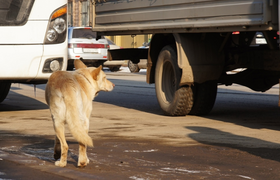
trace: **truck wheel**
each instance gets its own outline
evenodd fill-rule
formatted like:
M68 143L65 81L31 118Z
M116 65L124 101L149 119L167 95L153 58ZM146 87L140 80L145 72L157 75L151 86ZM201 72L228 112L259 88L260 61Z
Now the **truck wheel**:
M177 63L177 54L174 49L170 46L165 46L161 51L158 57L156 68L155 77L155 88L158 102L163 111L168 115L175 116L182 116L186 115L190 112L193 105L193 95L191 87L180 87L179 85L181 77L182 72Z
M4 101L4 100L7 96L9 92L11 84L11 82L7 81L0 81L0 103Z
M214 81L208 81L201 84L199 84L195 83L193 87L192 85L193 96L194 101L192 109L189 114L196 115L205 115L209 113L212 109L215 103L217 91L217 83Z
M67 67L67 71L73 71L74 67L74 65L68 65Z
M134 64L133 62L129 60L128 62L128 66L129 70L133 73L141 71L140 70L140 69L138 65L139 64Z
M112 72L116 72L120 70L120 66L111 66L113 67L109 67L110 71Z

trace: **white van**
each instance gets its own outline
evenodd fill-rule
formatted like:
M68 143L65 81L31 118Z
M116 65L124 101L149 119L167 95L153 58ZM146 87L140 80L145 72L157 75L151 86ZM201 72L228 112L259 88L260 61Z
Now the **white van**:
M104 62L107 61L107 54L109 47L108 41L107 40L103 38L96 40L96 32L92 31L92 27L68 27L68 66L69 70L73 69L74 65L74 59L81 59L87 66L91 66L98 67L99 65L103 65Z
M6 97L9 91L11 83L29 83L33 84L46 83L52 72L59 70L66 70L67 66L67 0L0 0L0 82L0 102L2 102Z

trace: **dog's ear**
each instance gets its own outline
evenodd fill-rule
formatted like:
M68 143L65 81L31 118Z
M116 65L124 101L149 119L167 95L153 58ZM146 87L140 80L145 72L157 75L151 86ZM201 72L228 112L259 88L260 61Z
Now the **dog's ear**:
M82 68L87 68L87 67L81 60L77 59L75 59L74 62L74 66L76 70Z
M97 77L102 69L102 65L100 65L100 66L92 71L92 73L91 73L94 80L97 80Z

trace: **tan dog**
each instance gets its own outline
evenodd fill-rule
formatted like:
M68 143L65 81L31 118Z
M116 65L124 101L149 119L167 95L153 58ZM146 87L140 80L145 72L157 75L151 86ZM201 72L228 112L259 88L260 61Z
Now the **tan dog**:
M92 110L92 101L99 91L112 91L115 85L107 79L105 74L102 70L102 65L98 68L91 67L87 68L83 62L75 59L74 64L76 71L71 72L61 71L54 72L50 77L46 86L45 95L46 101L49 106L53 121L54 129L56 134L54 150L54 157L57 161L61 157L60 161L55 162L55 166L65 167L67 164L67 160L68 146L65 138L64 129L65 122L67 123L71 133L79 143L79 153L78 166L84 167L89 163L89 159L87 158L86 149L87 146L93 146L92 138L88 135L89 127L89 120Z

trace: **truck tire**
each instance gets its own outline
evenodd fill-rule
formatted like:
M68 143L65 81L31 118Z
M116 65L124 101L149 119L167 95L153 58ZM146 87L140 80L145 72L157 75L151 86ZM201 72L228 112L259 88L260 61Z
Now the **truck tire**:
M168 45L163 48L159 54L156 66L155 77L155 87L157 99L161 108L165 114L173 116L182 116L186 115L191 111L193 104L193 95L191 87L180 87L179 85L181 77L182 72L177 63L177 54L174 49L174 48Z
M120 66L111 66L113 67L109 67L109 70L112 72L116 72L120 70Z
M6 81L0 81L0 103L4 101L8 94L10 89L11 83L12 82Z
M138 65L139 64L134 64L133 62L129 60L128 63L128 67L130 71L130 72L135 73L140 71L140 69Z
M201 84L199 84L195 83L192 87L193 94L193 98L194 100L192 109L189 114L194 115L205 115L209 113L212 109L215 103L217 91L217 83L214 81L208 81Z

